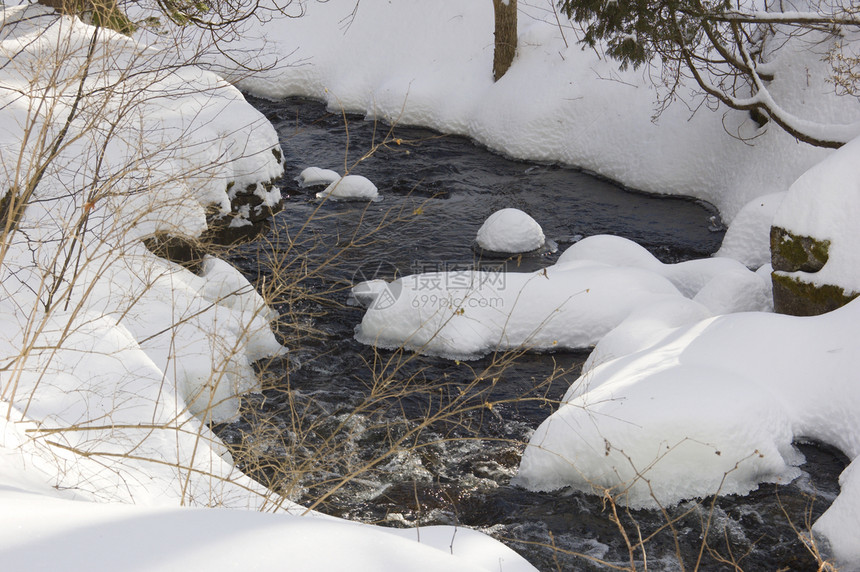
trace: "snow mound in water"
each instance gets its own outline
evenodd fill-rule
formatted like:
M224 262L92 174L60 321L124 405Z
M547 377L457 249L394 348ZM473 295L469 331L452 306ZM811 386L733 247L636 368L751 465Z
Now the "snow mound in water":
M673 264L664 264L639 244L622 237L607 235L595 235L584 239L569 247L558 259L556 266L585 261L597 261L619 268L637 268L657 274L669 280L684 296L702 303L714 314L748 311L768 311L772 310L771 287L768 277L750 272L743 264L730 258L718 257L691 260Z
M485 250L512 254L529 252L537 249L544 245L545 237L540 225L530 216L521 210L513 208L504 208L492 214L479 229L476 240L478 246Z
M323 191L316 195L317 199L339 200L373 200L378 198L379 196L377 187L369 180L363 176L353 175L347 175L333 182Z
M675 317L678 327L718 313L763 310L771 306L769 281L733 260L714 258L665 265L643 248L627 239L611 236L592 236L570 247L553 266L531 273L505 272L503 268L429 273L403 277L385 286L378 282L358 284L353 291L366 292L371 303L355 333L357 341L385 348L405 347L425 353L460 359L478 357L492 351L524 348L542 350L589 347L616 328L623 328L612 337L625 341L625 348L639 348L651 337L649 329L644 338L636 332L651 321L642 312L658 305ZM379 292L388 294L376 302Z
M786 192L779 192L755 198L744 206L734 218L725 235L721 247L715 256L733 258L741 262L750 268L759 268L771 263L770 240L770 234L772 222L777 211L784 198Z
M295 179L301 188L314 186L329 185L341 178L340 174L333 170L316 167L308 167L301 172Z
M860 367L860 355L848 350L860 309L858 301L836 311L809 319L763 313L743 313L709 318L681 328L653 329L658 341L651 348L610 360L609 335L594 350L606 358L591 365L563 398L560 408L537 428L523 456L515 483L533 490L552 490L567 486L587 491L611 488L625 504L637 507L667 506L685 499L752 491L762 482L785 482L797 475L802 456L791 446L795 439L809 439L833 444L850 457L856 457L860 444L857 435L845 430L853 421L860 390L851 377L840 373ZM841 479L843 493L814 528L834 540L841 525L856 530L858 500L856 471L847 470ZM854 543L838 542L842 558L855 559L859 555ZM803 360L785 358L803 354Z

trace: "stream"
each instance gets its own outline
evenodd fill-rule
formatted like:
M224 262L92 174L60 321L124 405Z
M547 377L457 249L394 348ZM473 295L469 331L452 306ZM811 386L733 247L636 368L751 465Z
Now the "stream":
M321 103L300 99L273 102L248 98L278 129L288 169L281 185L286 205L264 238L237 248L230 260L261 288L278 288L275 305L284 319L278 331L290 355L262 366L264 393L246 396L241 420L215 427L243 470L278 493L328 514L388 526L462 525L482 530L511 546L541 570L605 570L612 566L662 570L809 570L818 567L800 537L835 498L845 457L816 443L797 443L807 460L801 477L787 485L764 485L749 495L685 502L664 512L614 508L598 496L569 491L534 493L509 485L531 431L553 411L565 390L576 381L588 351L496 354L469 363L375 349L355 342L352 334L364 311L349 302L349 289L355 280L482 265L471 245L482 222L498 208L516 207L530 214L562 251L585 235L614 234L633 239L666 263L710 256L718 248L725 231L714 208L698 201L636 193L576 169L506 159L465 139L418 128L385 125L327 110ZM293 179L308 165L366 176L377 185L383 198L377 202L318 202L313 195L322 188L300 189ZM508 272L529 271L553 264L557 254L507 260ZM642 538L644 548L629 549Z

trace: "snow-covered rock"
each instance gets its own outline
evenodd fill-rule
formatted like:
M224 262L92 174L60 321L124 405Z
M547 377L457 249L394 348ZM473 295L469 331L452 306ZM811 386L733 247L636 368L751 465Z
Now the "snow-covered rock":
M620 268L637 268L653 272L671 281L684 296L693 298L701 294L702 290L716 279L730 275L735 277L741 282L749 281L752 288L738 305L732 305L730 312L758 310L768 310L772 307L769 294L770 284L749 270L742 264L731 258L718 257L691 260L674 264L664 264L639 244L625 238L611 235L596 235L582 240L572 245L559 257L557 264L562 265L568 262L594 260ZM722 283L731 288L724 280Z
M553 266L531 273L492 271L464 271L429 273L403 277L383 288L379 281L355 287L361 291L397 293L383 304L371 304L356 330L356 339L361 342L387 348L406 347L426 353L455 358L473 358L492 351L519 348L533 349L582 348L591 346L633 314L653 305L676 302L683 305L694 304L702 310L691 314L691 320L716 313L770 309L770 283L735 260L720 258L698 260L675 264L663 264L642 247L624 238L600 235L587 238L568 248Z
M784 191L756 198L747 203L733 219L727 230L720 248L715 256L735 259L752 269L757 269L771 262L770 239L771 226L775 215L785 195Z
M492 252L516 254L529 252L541 248L545 242L545 236L539 224L528 214L518 209L512 208L506 208L495 212L487 218L477 232L476 243L481 249Z
M806 172L790 187L773 218L772 252L774 271L774 294L779 310L797 314L821 313L842 305L860 293L860 231L856 223L860 214L860 137L850 142Z
M356 175L346 175L330 183L325 190L316 195L317 199L338 200L375 200L379 198L378 188L370 180L362 176Z
M306 187L319 186L323 185L327 186L341 178L340 174L333 170L316 167L307 167L295 179L298 183L300 187Z

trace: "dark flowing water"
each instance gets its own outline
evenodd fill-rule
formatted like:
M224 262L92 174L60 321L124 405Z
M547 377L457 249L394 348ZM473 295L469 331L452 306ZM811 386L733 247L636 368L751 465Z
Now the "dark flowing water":
M482 220L501 207L517 207L531 214L562 250L583 236L608 232L634 239L666 263L707 256L718 248L723 232L712 208L692 200L641 195L570 168L507 160L465 140L415 128L384 126L326 111L322 105L304 100L252 101L278 128L288 168L282 188L288 202L265 240L244 246L233 260L261 286L275 287L279 274L291 283L276 303L285 320L280 330L291 356L264 369L265 393L248 397L242 420L215 428L221 437L236 448L238 463L251 475L290 498L331 514L391 526L457 524L482 529L512 546L542 570L606 569L608 565L665 570L684 569L809 570L816 565L799 538L839 493L836 479L846 463L838 453L813 444L798 444L808 460L802 477L786 486L765 485L750 495L687 502L666 512L613 510L598 497L575 492L533 493L509 485L530 432L553 411L561 395L577 378L587 351L566 351L544 354L492 355L468 364L368 348L351 337L363 311L346 302L353 279L479 265L471 245ZM291 180L306 166L345 170L374 180L384 198L377 203L316 202L313 191L299 188ZM530 270L554 263L556 255L509 261L508 271ZM628 549L642 537L645 548Z

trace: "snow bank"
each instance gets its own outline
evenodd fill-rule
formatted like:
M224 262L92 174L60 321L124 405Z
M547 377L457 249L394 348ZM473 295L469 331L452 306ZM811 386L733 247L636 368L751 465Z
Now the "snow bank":
M858 343L858 301L821 317L803 318L753 313L708 318L698 307L667 302L639 309L599 341L585 365L583 375L567 392L558 411L539 426L526 449L515 482L530 489L547 490L568 487L600 493L609 488L624 503L637 507L657 507L714 494L748 493L763 482L785 482L794 478L802 459L791 443L807 439L833 444L853 460L840 477L841 493L812 529L827 541L824 551L852 570L860 560L857 538L860 527L860 472L856 469L860 434L855 412L860 404L860 393L852 380L860 359L852 348ZM791 274L814 283L834 283L851 290L859 289L857 249L858 140L854 140L802 175L788 192L764 196L750 202L734 219L719 254L732 256L752 267L761 267L755 275L765 280L770 273L768 239L772 224L831 243L829 260L820 272ZM707 282L692 299L707 305L714 315L725 314L720 301L750 294L749 274L726 271L709 279L704 264L713 265L716 259L679 264L659 271L683 292ZM639 247L616 238L587 239L565 251L558 263L586 259L598 252L602 260L637 268L660 268L658 263L642 255ZM723 287L708 292L723 279Z
M276 316L238 271L220 259L204 258L198 276L147 251L141 239L163 232L193 238L206 228L208 212L236 215L230 200L242 193L256 196L256 208L246 203L234 221L279 201L279 193L267 183L283 173L275 129L233 88L210 72L176 64L175 54L137 47L129 38L33 7L2 8L0 51L7 59L0 72L0 189L26 205L20 216L3 214L10 226L0 249L0 408L0 547L6 567L73 570L112 569L212 569L279 567L285 560L298 569L347 568L354 570L534 570L523 558L485 535L451 527L398 532L321 517L278 497L236 469L226 448L205 423L233 418L238 410L238 395L260 386L251 362L283 353L268 324ZM244 508L252 511L178 509L182 506Z
M28 342L41 348L14 362L17 376L3 376L4 410L10 421L3 421L0 448L24 457L29 480L49 484L77 499L148 504L255 507L265 503L266 491L233 467L223 445L198 419L190 414L172 381L128 331L109 316L85 313L74 316L60 312L43 319L38 336ZM5 318L2 354L14 360L15 340L5 336L17 332Z
M46 92L57 94L52 102L40 102L38 90L22 94L2 90L11 103L3 109L2 124L32 133L30 137L4 140L2 189L27 189L30 177L41 176L31 196L18 199L30 201L9 237L2 268L4 293L15 302L6 310L49 324L60 306L71 321L79 315L110 315L135 338L159 368L170 374L193 411L199 413L213 406L208 415L216 419L228 418L236 412L235 394L257 386L248 361L281 351L266 323L274 316L238 273L210 260L199 278L151 255L138 240L159 231L193 238L206 228L206 209L230 212L229 187L255 185L281 175L281 163L270 150L279 146L273 128L237 91L212 73L189 67L176 69L168 55L137 47L128 38L107 30L97 30L74 19L54 17L43 7L26 8L27 19L20 19L25 7L4 10L2 53L15 56L15 65L4 68L3 84L7 86L33 81ZM56 146L56 156L48 162L15 168L18 156L39 156ZM208 279L226 280L218 293L206 285ZM32 330L9 339L26 339L40 335ZM263 197L263 204L272 206L276 189ZM94 42L89 65L84 57L90 40ZM212 379L212 371L222 371L224 384ZM55 66L54 76L43 76L41 70ZM81 84L81 101L70 98ZM71 117L65 138L60 127ZM175 355L186 355L178 365Z
M836 557L843 563L846 570L856 570L860 561L860 545L857 540L860 529L860 474L858 474L858 461L856 457L843 472L839 477L840 493L830 507L813 525L813 531L827 539Z
M34 162L21 167L16 164L18 156L42 157L59 138L58 156L49 162L38 191L43 198L72 200L69 189L86 190L79 205L68 205L62 216L73 220L75 209L88 202L88 213L106 224L122 220L121 233L131 232L135 238L160 231L195 236L205 229L207 209L226 217L231 211L231 199L240 193L253 192L259 200L255 208L274 207L280 200L279 189L261 185L279 177L284 169L273 151L280 151L276 132L264 116L247 104L239 91L215 74L190 66L177 66L173 53L139 47L129 38L107 29L96 30L74 19L57 19L46 7L9 7L3 11L2 54L14 58L15 65L4 68L4 128L2 165L9 184L26 189L27 178L42 166ZM9 87L27 85L33 81L31 96ZM61 131L73 109L75 113L64 138ZM79 83L85 78L80 102L75 97ZM94 39L94 50L87 63L87 46ZM51 95L47 100L36 96L41 93ZM56 75L47 74L47 69L56 69Z
M793 439L812 439L832 444L854 459L860 452L860 437L856 417L860 391L851 374L860 364L860 356L851 349L858 341L857 322L860 305L856 302L822 317L798 318L758 312L711 318L683 328L656 329L664 336L652 348L592 365L564 396L562 406L536 430L524 454L515 482L530 489L549 490L567 486L589 491L607 488L621 495L620 500L635 507L667 506L684 499L716 494L746 493L762 482L784 482L796 476L801 457L792 446ZM842 560L857 561L856 531L860 497L856 493L856 471L848 470L842 475L843 493L814 529L830 539L835 555ZM607 356L615 353L608 338L596 346L595 353ZM849 526L853 533L838 531L838 526Z
M699 309L691 314L697 319L704 315L751 310L767 310L771 305L768 281L732 259L715 258L667 265L660 262L642 247L624 238L609 236L593 236L576 243L563 253L554 266L532 273L493 271L461 271L430 273L407 276L383 286L378 281L356 285L357 296L373 299L356 331L356 339L361 342L387 348L405 347L426 353L461 359L479 356L492 351L520 348L538 349L581 348L593 345L614 328L636 313L658 304L676 304L686 308L693 304Z
M384 570L490 572L524 572L535 570L512 551L480 533L451 527L421 528L419 541L415 530L396 530L351 523L339 520L221 509L154 509L128 505L87 503L58 499L45 494L35 495L16 490L4 494L0 541L5 565L10 569L84 571L99 570L196 570L219 571L282 569L287 562L290 570L342 570L377 572Z
M0 268L0 355L5 366L0 374L0 398L8 423L2 447L19 447L57 488L73 490L78 498L112 501L256 507L265 502L266 492L234 469L223 446L202 421L227 420L237 415L238 395L260 387L251 362L284 352L268 325L276 316L240 273L222 261L207 258L198 276L149 252L140 239L160 232L195 238L207 227L207 211L231 212L230 187L258 188L262 205L272 205L278 190L258 187L283 173L274 129L235 89L213 74L193 67L176 67L171 55L136 46L128 37L55 15L42 6L4 8L0 50L12 62L0 71L2 141L0 189L19 192L6 200L27 204L5 235Z
M265 50L264 63L274 63L274 53L287 59L269 72L248 77L241 70L233 75L245 91L275 99L294 94L325 100L332 109L354 112L395 123L423 125L445 132L468 136L504 154L522 158L575 165L644 191L695 196L715 204L728 222L754 197L785 191L798 176L829 153L800 144L775 126L759 127L745 112L699 107L700 100L689 85L675 91L676 102L654 119L658 94L646 69L619 72L617 63L577 44L577 34L563 19L561 28L545 2L519 1L519 48L511 68L497 84L492 82L493 12L490 2L453 0L435 2L363 0L354 19L348 18L354 4L341 2L309 3L302 18L273 20L258 31L248 30L239 46L247 49L255 36L267 38L255 44ZM831 71L822 58L830 44L812 45L798 42L782 47L769 64L776 77L768 86L789 112L823 122L850 122L860 120L860 111L851 99L836 97L826 80Z

